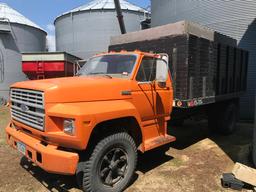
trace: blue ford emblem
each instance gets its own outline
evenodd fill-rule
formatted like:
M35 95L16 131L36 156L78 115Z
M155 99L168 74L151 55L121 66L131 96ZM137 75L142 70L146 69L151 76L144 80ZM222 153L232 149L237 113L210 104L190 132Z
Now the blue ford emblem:
M29 107L23 104L21 104L20 107L23 112L25 112L29 111Z

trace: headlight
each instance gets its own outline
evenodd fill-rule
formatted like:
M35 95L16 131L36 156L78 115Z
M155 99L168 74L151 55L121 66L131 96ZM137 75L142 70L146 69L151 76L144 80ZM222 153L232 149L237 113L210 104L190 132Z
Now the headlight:
M72 135L76 134L75 133L75 120L71 119L65 119L63 123L63 128L65 129L63 129L65 133Z

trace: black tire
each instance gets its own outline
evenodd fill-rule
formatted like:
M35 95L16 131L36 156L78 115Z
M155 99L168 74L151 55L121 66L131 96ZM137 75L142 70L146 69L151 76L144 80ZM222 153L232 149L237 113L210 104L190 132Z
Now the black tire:
M118 133L107 137L101 140L95 147L89 160L79 163L80 175L78 175L78 186L79 184L79 180L82 176L82 182L80 182L80 185L84 191L89 192L120 192L124 190L132 179L136 167L137 161L137 149L134 141L130 135L126 133ZM81 177L81 175L81 169L83 173Z
M212 106L208 111L208 128L209 128L211 132L218 133L219 131L218 122L220 118L220 115L218 111L219 111L220 107L216 106Z
M214 109L209 113L208 120L208 126L212 131L225 135L229 135L235 132L236 128L237 117L238 113L238 109L237 104L236 104L232 102L225 105L225 104Z
M211 115L213 114L209 115L208 116L208 128L209 128L211 132L216 133L218 132L218 123L217 122L219 117L216 113L216 115Z

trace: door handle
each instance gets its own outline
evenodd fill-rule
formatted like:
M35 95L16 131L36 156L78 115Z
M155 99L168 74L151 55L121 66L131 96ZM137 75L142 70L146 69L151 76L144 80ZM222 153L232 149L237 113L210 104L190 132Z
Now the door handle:
M121 95L132 95L132 92L128 90L124 90L126 91L123 91L122 90Z

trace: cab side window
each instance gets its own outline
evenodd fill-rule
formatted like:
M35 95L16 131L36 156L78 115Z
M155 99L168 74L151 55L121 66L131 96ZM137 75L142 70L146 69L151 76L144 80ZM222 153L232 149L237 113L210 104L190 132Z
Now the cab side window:
M142 61L136 77L136 80L139 82L141 82L154 81L156 77L156 59L154 58L148 57L144 57Z

